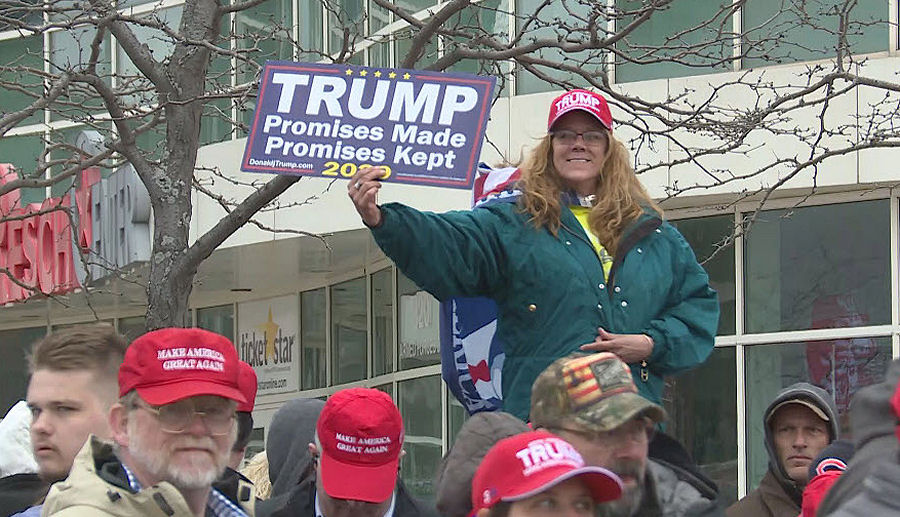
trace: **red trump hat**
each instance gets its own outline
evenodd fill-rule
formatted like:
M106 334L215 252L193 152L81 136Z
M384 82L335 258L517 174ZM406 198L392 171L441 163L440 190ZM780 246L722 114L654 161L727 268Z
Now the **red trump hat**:
M193 396L206 395L221 396L242 403L247 402L239 387L239 360L234 346L228 338L206 330L194 328L165 328L146 333L134 340L128 348L118 374L120 397L134 389L148 405L164 405Z
M389 395L381 391L368 388L350 388L338 392L329 397L319 416L316 432L321 449L320 472L324 490L332 498L374 502L382 502L389 498L395 488L404 433L403 422L399 411Z
M573 446L564 440L546 431L533 431L516 435L499 441L487 453L478 468L472 482L472 500L473 514L503 501L513 502L529 498L571 478L577 477L583 480L590 491L595 502L600 503L618 499L622 492L622 481L612 472L603 468L585 466L583 459Z
M612 131L613 121L611 113L606 100L603 96L597 93L581 89L576 89L564 93L553 100L550 106L550 110L548 118L548 132L558 119L567 113L577 110L586 112L594 117L608 130Z
M245 403L239 403L236 410L239 412L252 412L254 408L258 384L257 375L253 367L244 361L239 361L239 371L238 382L239 388L245 399Z

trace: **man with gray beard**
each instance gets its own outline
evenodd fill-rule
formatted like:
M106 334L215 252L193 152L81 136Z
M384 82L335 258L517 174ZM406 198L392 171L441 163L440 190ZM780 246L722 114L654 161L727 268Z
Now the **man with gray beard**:
M234 493L224 493L211 486L225 470L236 435L236 404L246 402L238 384L239 361L234 346L226 337L200 329L167 328L144 334L132 343L119 370L119 401L110 410L109 420L113 442L108 443L92 437L78 455L68 478L54 485L47 497L42 515L77 516L191 516L246 517L253 511L252 487L248 484L236 484Z
M715 490L688 471L673 464L648 457L649 445L657 424L666 418L664 409L639 395L628 366L611 352L589 354L573 354L557 360L539 375L532 388L530 417L534 429L543 428L559 436L573 445L583 457L587 465L604 467L616 473L622 480L624 487L622 497L618 500L598 506L597 515L601 517L708 517L724 515Z

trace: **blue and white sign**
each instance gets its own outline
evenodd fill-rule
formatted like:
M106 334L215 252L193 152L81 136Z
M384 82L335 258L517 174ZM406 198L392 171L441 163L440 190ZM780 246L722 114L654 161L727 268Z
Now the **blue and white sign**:
M444 73L347 65L333 65L269 61L261 75L258 101L241 166L242 171L349 178L368 166L383 166L387 171L382 180L468 189L473 184L496 78L456 73Z

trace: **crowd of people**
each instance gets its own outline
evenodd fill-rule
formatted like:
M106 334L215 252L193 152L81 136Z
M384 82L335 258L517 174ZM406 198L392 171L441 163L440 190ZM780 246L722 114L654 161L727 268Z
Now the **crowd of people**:
M856 441L840 440L834 401L826 391L803 382L790 386L774 397L763 416L770 467L756 489L730 507L677 441L660 430L667 417L663 408L640 394L628 365L612 352L572 353L555 361L537 376L531 391L528 423L507 412L478 413L466 420L437 471L434 502L418 499L405 487L400 467L405 435L402 415L388 394L371 388L348 388L332 394L327 400L297 399L285 403L272 418L265 449L238 472L251 429L257 382L252 368L238 359L233 344L225 337L205 330L172 328L148 332L129 345L109 326L90 325L55 332L33 345L30 382L25 403L14 406L0 424L0 439L5 447L0 467L0 510L14 516L264 516L359 517L634 516L840 516L893 514L897 507L900 360L894 362L883 383L860 390L850 409Z
M51 516L474 517L594 516L601 517L782 517L894 515L898 508L900 413L900 362L894 362L883 383L859 390L850 408L854 441L842 440L834 400L825 390L803 382L785 388L771 401L763 416L768 469L757 488L731 506L676 439L664 432L667 415L660 402L664 377L701 365L712 349L719 315L716 293L684 238L669 223L633 174L624 145L614 137L611 112L602 95L575 89L552 101L546 134L520 168L521 178L510 194L517 202L488 205L471 211L431 214L398 204L377 205L380 169L363 170L348 185L348 195L378 244L404 274L441 300L458 296L485 296L496 300L506 356L502 375L504 411L477 413L466 420L436 472L433 501L416 498L403 482L404 421L391 396L379 390L358 387L339 390L324 400L298 399L283 403L270 422L264 450L245 463L257 388L255 370L240 360L230 339L203 329L167 328L148 332L129 344L108 325L87 325L55 331L33 345L26 401L13 407L0 424L0 514L21 517Z

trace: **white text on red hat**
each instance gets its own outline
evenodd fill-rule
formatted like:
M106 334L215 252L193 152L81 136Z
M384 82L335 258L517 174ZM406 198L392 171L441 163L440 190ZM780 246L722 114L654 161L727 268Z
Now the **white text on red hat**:
M559 111L567 109L576 106L585 106L595 110L600 103L600 100L595 96L587 92L574 91L565 95L556 102L556 110Z
M203 347L180 347L176 348L162 349L157 351L157 360L161 361L161 366L164 371L179 370L201 370L221 372L224 371L224 366L225 358L223 354L215 350Z
M558 439L540 439L529 442L528 447L519 450L516 455L522 462L524 467L523 474L528 475L546 468L562 465L569 465L575 468L580 468L584 466L584 462L580 454L570 444Z
M348 435L340 433L335 433L336 444L334 448L347 452L359 454L382 454L389 451L388 445L392 443L391 438L386 436L378 437L360 437Z

